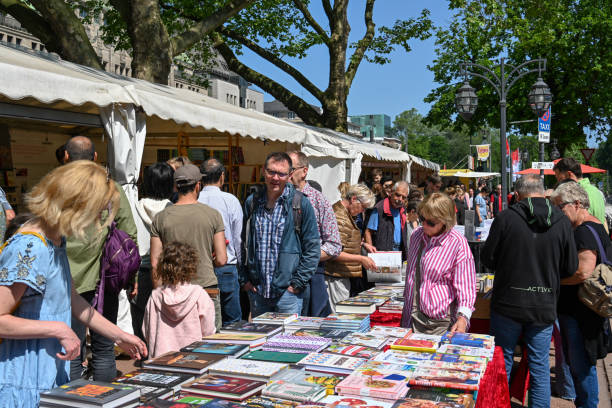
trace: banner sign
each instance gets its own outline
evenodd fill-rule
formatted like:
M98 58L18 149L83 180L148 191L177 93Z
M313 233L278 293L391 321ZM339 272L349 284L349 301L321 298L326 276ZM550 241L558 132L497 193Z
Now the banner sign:
M552 170L554 166L554 162L532 162L532 169L543 170Z
M489 157L490 151L490 147L489 143L484 145L477 145L476 148L477 148L478 160L482 161L486 161Z

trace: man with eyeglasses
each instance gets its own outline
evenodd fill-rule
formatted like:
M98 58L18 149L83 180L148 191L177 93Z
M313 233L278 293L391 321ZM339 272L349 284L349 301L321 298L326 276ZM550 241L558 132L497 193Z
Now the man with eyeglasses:
M407 233L405 205L409 194L409 186L407 182L403 181L399 181L395 183L391 196L386 198L375 205L374 210L370 216L365 234L365 242L364 246L369 252L384 251L402 251L402 260L405 260L409 241L409 237Z
M325 261L332 259L339 255L342 250L342 245L336 217L331 205L322 193L313 188L306 180L308 172L309 163L306 155L299 151L292 151L288 153L292 161L294 168L291 178L292 184L308 198L314 210L320 237L320 260L315 273L305 291L302 314L315 317L327 317L332 311L325 281Z
M265 187L261 194L249 196L245 202L245 211L243 231L243 259L239 272L239 280L242 288L249 296L252 317L268 312L301 314L305 289L309 283L319 263L320 251L319 231L313 208L306 196L297 190L288 182L293 171L291 158L284 151L268 154L264 165Z

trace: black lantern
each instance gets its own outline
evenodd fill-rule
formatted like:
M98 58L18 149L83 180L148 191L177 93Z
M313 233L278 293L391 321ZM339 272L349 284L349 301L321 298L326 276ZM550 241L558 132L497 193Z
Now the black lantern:
M522 153L522 160L526 163L530 162L529 161L529 152L526 148Z
M467 121L470 120L473 115L474 114L478 104L478 98L475 92L474 88L472 88L467 80L466 80L456 93L455 102L458 113Z
M560 153L557 147L557 141L553 139L553 140L551 143L551 148L550 157L553 161L560 158Z
M548 86L542 79L543 78L539 77L532 87L528 97L529 104L532 110L540 117L548 110L552 101L552 95Z

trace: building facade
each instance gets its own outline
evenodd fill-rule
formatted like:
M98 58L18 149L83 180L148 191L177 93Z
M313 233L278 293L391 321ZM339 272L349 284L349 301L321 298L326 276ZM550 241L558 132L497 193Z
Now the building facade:
M350 122L356 125L360 126L360 132L364 140L370 140L371 136L373 135L374 142L379 143L383 143L384 139L390 137L391 131L391 119L388 115L382 114L372 114L368 115L350 115Z

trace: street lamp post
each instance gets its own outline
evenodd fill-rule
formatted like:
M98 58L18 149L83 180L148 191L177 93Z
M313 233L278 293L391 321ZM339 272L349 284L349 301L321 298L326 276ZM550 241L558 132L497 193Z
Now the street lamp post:
M464 76L464 82L456 94L455 101L458 112L465 120L471 119L478 105L478 99L474 89L470 86L468 77L479 77L490 83L496 91L499 97L500 113L500 138L502 193L504 198L508 193L508 186L506 166L507 162L506 145L506 97L509 90L518 79L530 73L538 72L538 79L534 84L528 96L530 108L540 117L548 108L552 100L552 96L548 87L541 77L542 70L546 70L546 59L536 59L525 62L515 67L506 63L502 57L499 66L499 76L491 69L479 64L467 62L460 65L460 74ZM475 68L481 70L484 74L468 70ZM538 67L527 69L529 65L537 63ZM502 199L503 209L507 207L507 201ZM510 69L508 74L506 68Z

